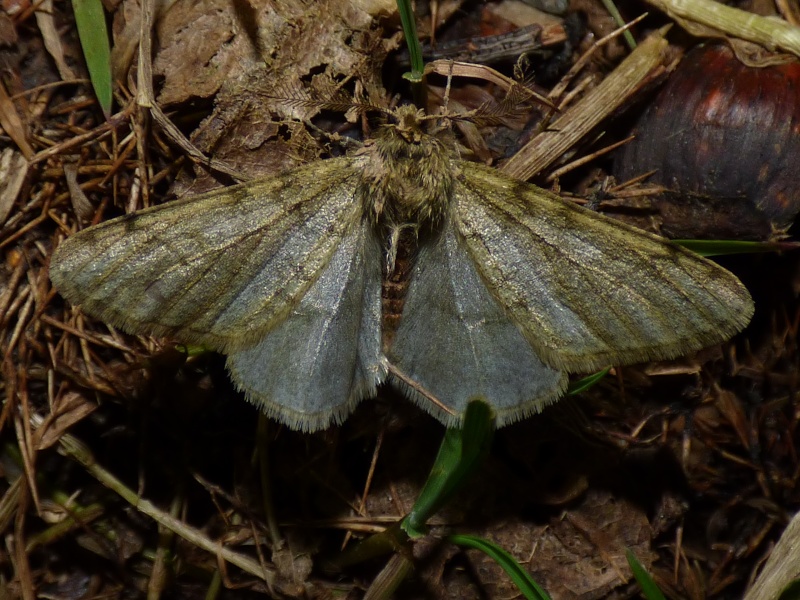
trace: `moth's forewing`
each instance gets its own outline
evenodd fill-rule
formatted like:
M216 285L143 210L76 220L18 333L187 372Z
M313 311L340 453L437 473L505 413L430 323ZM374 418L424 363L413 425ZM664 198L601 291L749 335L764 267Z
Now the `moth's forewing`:
M470 398L481 396L493 407L498 425L509 423L539 411L560 396L567 384L566 375L543 364L519 329L508 317L479 277L474 264L452 227L447 225L439 238L423 249L414 268L399 327L389 352L389 358L402 372L430 392L454 413L449 415L409 387L397 382L412 399L445 423L456 424L462 417Z
M182 342L200 344L223 353L257 344L269 329L285 318L328 263L343 237L361 222L362 208L355 196L357 174L348 158L318 162L275 177L168 203L103 223L67 238L52 256L49 276L61 294L89 314L130 332L170 336Z
M249 399L271 416L295 429L314 431L342 421L362 398L373 396L379 383L385 378L387 366L381 350L381 248L371 229L361 223L343 239L327 267L282 324L269 331L256 346L229 354L227 364L232 378Z
M134 333L163 335L229 354L228 365L233 379L251 400L291 427L314 430L342 420L360 398L373 393L387 370L380 346L380 280L381 250L363 216L362 197L356 192L360 178L351 158L316 162L279 176L169 203L92 227L65 240L53 256L50 267L51 278L62 295L92 315Z
M747 325L753 313L753 303L747 290L736 277L714 263L660 238L581 208L530 184L520 183L482 165L459 162L460 177L453 193L453 223L487 288L522 331L540 359L552 368L573 372L587 372L610 365L672 358L728 339Z

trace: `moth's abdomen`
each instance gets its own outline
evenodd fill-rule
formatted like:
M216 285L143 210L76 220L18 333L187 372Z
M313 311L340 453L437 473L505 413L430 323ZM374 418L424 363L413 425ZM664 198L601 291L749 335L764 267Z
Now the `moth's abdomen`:
M385 352L390 348L401 319L405 300L411 279L411 275L418 249L418 241L417 237L406 232L397 239L392 271L383 273L382 290L382 317L381 321L382 345ZM388 270L388 265L384 267Z

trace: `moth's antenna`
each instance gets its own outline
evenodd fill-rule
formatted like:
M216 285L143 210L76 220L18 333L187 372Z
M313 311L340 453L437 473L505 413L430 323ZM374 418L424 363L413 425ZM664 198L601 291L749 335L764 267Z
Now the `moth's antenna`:
M444 94L443 99L443 104L442 106L444 114L447 114L452 81L453 75L453 61L450 61L450 67L447 74L446 81L446 85Z
M266 98L277 101L287 107L294 109L307 108L317 110L327 110L344 113L354 110L360 113L377 112L385 112L383 107L366 102L357 100L341 87L328 83L319 85L318 89L310 89L304 88L298 83L277 86L275 92L268 94L263 94Z

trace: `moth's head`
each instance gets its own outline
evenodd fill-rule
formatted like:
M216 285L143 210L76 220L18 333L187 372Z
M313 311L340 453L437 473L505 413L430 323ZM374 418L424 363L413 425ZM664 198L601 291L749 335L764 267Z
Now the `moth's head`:
M431 118L423 110L419 109L412 105L405 105L396 108L388 114L393 122L388 123L386 126L394 131L406 141L410 143L418 143L427 135L423 128L423 122Z

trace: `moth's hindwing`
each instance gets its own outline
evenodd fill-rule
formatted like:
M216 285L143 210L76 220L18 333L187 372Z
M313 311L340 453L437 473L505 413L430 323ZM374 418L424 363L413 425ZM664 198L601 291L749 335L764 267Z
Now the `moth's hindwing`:
M312 431L343 421L360 399L375 395L378 384L386 377L386 362L381 351L381 253L379 244L370 228L363 223L345 236L326 268L285 320L253 347L231 353L226 361L232 378L247 397L271 416L296 429Z
M532 347L486 287L452 225L447 225L441 237L422 251L414 268L400 323L389 353L390 361L405 374L431 393L452 412L447 413L408 386L400 385L414 401L446 423L454 424L459 421L471 398L481 396L493 407L498 425L515 421L536 412L559 397L566 387L566 374L544 365Z

